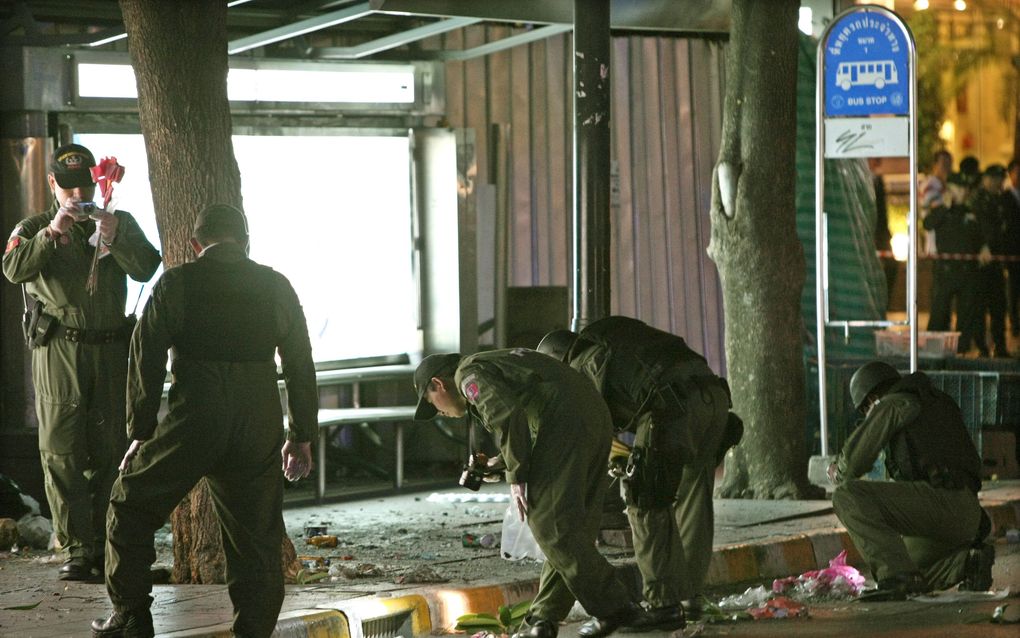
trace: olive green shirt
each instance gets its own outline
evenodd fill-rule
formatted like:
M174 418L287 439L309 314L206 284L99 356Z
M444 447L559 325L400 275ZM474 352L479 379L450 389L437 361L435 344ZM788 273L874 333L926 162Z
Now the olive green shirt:
M541 428L547 445L557 445L559 427L589 427L593 430L591 438L603 435L608 439L611 434L608 424L579 422L574 424L560 423L543 417L544 408L551 402L576 403L580 406L601 405L605 409L603 401L589 380L568 366L544 354L522 348L478 353L462 359L455 374L455 383L469 405L468 412L495 436L509 483L526 483L532 471L533 449ZM604 432L597 428L605 424Z
M76 223L60 238L50 237L47 228L59 209L55 201L47 211L24 219L15 226L7 242L3 260L3 273L14 284L25 284L29 294L43 304L45 312L69 327L101 330L116 329L123 326L127 289L125 275L139 282L149 281L162 259L131 215L123 210L114 213L118 220L117 233L113 242L107 246L109 254L98 261L98 288L94 294L87 292L86 283L96 248L88 242L97 229L93 220Z
M892 392L881 398L873 407L861 425L853 432L844 445L838 458L835 484L839 485L851 479L859 478L871 470L880 453L902 429L918 418L921 412L920 400L914 394Z

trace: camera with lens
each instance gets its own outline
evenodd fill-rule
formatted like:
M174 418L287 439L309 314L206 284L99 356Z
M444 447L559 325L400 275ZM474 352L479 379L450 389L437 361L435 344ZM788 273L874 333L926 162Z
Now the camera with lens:
M87 221L94 212L100 208L95 202L77 202L78 211L75 214L76 221L80 222Z
M472 454L469 458L468 462L464 465L458 484L461 486L473 491L478 491L483 481L486 471L486 466L485 462L478 458L478 455Z

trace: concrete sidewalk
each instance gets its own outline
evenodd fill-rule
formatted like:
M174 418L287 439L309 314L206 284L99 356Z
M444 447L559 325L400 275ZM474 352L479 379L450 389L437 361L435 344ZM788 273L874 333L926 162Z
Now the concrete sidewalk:
M460 548L461 529L485 529L506 504L480 504L449 511L437 512L424 493L290 511L285 513L291 538L300 526L330 515L361 520L367 528L349 532L358 535L380 525L378 515L407 520L412 532L419 531L415 512L426 512L433 520L444 519L434 526L437 533L455 541L443 544L447 549L419 551L419 555L435 556L436 567L459 565L463 571L449 571L449 582L437 584L399 584L386 580L288 585L276 635L357 638L408 638L451 631L458 616L471 612L495 612L499 606L535 596L539 564L504 561L496 552ZM860 558L832 511L829 501L766 501L716 500L716 541L708 577L708 587L719 588L755 582L769 584L773 578L794 575L824 566L844 548L854 564ZM15 557L0 560L0 635L46 638L89 636L89 620L107 615L111 609L102 584L63 583L54 579L56 565L50 557L37 555L33 558ZM153 612L157 634L175 637L230 636L231 605L224 585L164 585L155 587ZM980 497L992 520L996 537L1020 526L1020 481L986 483ZM603 547L606 554L637 593L641 581L628 549ZM432 548L430 541L412 533L408 544Z

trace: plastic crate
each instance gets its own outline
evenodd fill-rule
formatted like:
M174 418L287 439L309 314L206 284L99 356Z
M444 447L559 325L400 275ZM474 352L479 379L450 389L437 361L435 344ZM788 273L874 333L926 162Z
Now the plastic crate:
M925 358L940 358L955 357L960 332L918 332L918 356ZM910 350L910 331L880 330L875 332L876 350L877 355L881 357L898 356L909 356Z

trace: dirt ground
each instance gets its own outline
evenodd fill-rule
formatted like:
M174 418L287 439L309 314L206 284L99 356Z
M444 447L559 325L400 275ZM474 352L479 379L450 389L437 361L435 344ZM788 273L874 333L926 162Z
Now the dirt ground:
M425 492L365 500L288 509L284 510L285 527L305 568L298 576L298 583L332 583L383 590L413 583L446 582L462 584L483 584L489 581L526 580L537 577L541 564L530 560L510 561L500 557L500 539L503 520L508 506L506 485L485 485L477 494L460 488L429 493ZM0 552L0 593L17 589L27 582L54 579L62 557L48 551L25 550L16 553ZM155 534L156 568L171 568L173 559L171 531L168 525ZM336 537L336 547L318 547L307 542L304 529L309 526L325 526L327 535ZM605 546L602 551L611 560L625 560L633 555L625 548ZM492 545L488 547L478 546L480 541Z

